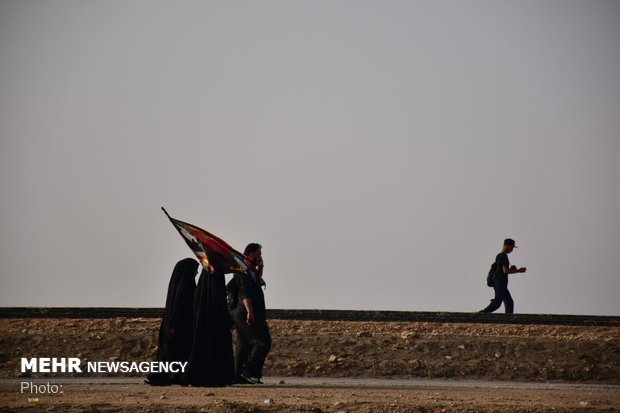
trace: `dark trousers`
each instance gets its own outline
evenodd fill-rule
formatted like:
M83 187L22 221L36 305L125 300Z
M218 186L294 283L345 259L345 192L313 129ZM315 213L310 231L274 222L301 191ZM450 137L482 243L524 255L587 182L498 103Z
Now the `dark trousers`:
M261 378L264 362L271 348L272 342L268 325L264 317L257 317L252 325L248 325L246 321L247 314L244 308L237 308L232 312L232 316L235 323L236 330L235 353L235 373L238 379L241 374L251 377Z
M505 313L514 313L514 302L509 291L507 287L508 283L508 279L503 279L503 277L496 277L494 287L495 295L488 306L480 312L490 313L493 312L499 308L503 301L505 309Z

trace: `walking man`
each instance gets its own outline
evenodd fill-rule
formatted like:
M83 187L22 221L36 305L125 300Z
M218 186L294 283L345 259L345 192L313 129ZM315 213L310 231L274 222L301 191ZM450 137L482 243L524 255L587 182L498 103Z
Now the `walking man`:
M493 284L495 295L488 306L479 312L492 313L500 307L502 302L504 303L505 313L514 313L514 303L508 288L508 275L516 273L526 273L526 268L524 267L517 269L516 266L510 266L508 255L516 248L515 241L509 238L504 240L503 246L501 251L496 257L495 263L496 271Z
M265 360L271 348L271 338L269 328L266 319L266 309L264 295L262 288L265 284L263 280L263 272L262 245L255 243L249 243L243 254L251 259L252 274L235 273L234 277L238 294L237 306L231 311L236 330L235 355L235 372L240 383L261 384L262 371Z

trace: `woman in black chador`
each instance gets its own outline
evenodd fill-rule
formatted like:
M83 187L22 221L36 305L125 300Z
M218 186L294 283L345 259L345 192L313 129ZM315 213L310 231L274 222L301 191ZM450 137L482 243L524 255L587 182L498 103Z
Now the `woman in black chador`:
M225 386L233 384L234 372L234 363L231 328L233 323L227 308L225 282L224 274L216 263L212 263L210 270L203 269L198 282L194 298L194 336L192 349L187 368L186 383L195 386L206 386L210 387Z
M157 361L167 362L176 361L185 362L189 360L192 347L193 333L193 299L196 289L195 278L199 263L189 257L178 262L175 266L169 284L164 315L160 326L157 356ZM147 383L153 385L162 385L181 384L181 373L152 373L147 376Z

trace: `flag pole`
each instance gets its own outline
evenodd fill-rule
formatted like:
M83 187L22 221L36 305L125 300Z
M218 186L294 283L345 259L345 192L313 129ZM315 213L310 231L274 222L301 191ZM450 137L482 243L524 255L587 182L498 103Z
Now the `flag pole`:
M170 216L163 206L161 208L162 210L170 220L171 217Z

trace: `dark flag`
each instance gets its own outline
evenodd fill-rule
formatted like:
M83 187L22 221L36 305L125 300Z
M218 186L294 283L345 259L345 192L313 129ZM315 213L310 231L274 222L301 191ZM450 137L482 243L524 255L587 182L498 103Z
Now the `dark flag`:
M162 206L163 211L194 253L203 266L212 270L215 265L218 270L224 273L243 272L252 274L250 260L244 255L234 249L224 241L216 236L198 227L172 218Z

